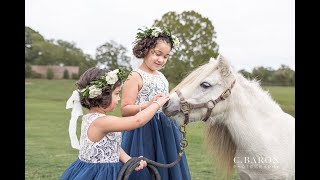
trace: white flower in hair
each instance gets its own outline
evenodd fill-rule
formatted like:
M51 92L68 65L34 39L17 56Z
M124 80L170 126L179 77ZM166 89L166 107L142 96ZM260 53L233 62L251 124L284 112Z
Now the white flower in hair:
M112 75L108 75L110 76L106 76L106 78L107 84L111 84L111 85L116 83L118 81L118 77L115 75L116 76Z
M175 47L179 47L180 43L178 38L176 36L172 35L171 36L173 40L173 46Z
M79 90L82 94L85 90L86 92L86 88Z
M89 87L89 98L94 98L101 94L102 93L102 89L98 88L94 85L93 85Z
M154 31L150 34L154 37L159 37L157 36L161 33L158 31Z
M176 36L172 35L170 31L167 29L166 28L162 29L159 27L153 27L149 28L145 27L145 29L137 29L140 31L136 34L136 38L135 43L137 43L137 42L145 39L148 38L163 36L167 36L169 37L171 42L173 46L173 48L178 48L178 47L180 44L179 40Z
M118 74L119 70L117 69L115 70L107 73L106 80L108 85L109 84L115 84L118 80L117 72Z
M154 30L161 33L162 31L163 30L159 27L153 27Z
M119 71L119 69L115 69L115 70L108 72L112 74L117 74Z
M126 79L129 73L126 71L121 69L117 69L106 73L104 73L106 74L99 77L99 78L90 82L90 87L89 85L82 89L80 89L76 90L80 93L81 96L92 98L91 99L96 97L102 93L102 89L103 89L108 85L112 87L119 79L122 81Z
M154 27L152 32L151 35L151 36L156 37L160 36L158 35L162 33L162 32L161 28L157 27Z

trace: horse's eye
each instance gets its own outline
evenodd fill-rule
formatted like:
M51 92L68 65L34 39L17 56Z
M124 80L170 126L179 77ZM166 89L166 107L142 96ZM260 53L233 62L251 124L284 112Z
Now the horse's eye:
M200 85L201 87L206 89L210 87L212 87L210 86L212 85L207 82L202 82Z

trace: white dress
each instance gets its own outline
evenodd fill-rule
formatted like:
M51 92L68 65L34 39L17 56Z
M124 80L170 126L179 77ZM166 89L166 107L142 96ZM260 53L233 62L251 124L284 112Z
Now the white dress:
M96 180L116 180L119 172L123 164L119 160L120 154L121 136L121 132L112 132L107 134L100 140L96 142L92 142L87 136L87 132L90 125L93 121L102 116L106 116L105 114L95 113L89 113L82 117L81 133L80 140L80 148L79 152L78 159L75 161L67 168L59 179L64 180L72 180L70 179L85 180L89 179Z
M120 151L121 139L121 132L115 132L107 133L102 139L97 142L92 142L88 137L87 132L90 125L93 121L99 117L103 116L107 116L105 114L95 113L91 114L87 114L82 117L81 133L80 140L80 144L79 159L86 162L91 163L114 163L119 162Z
M143 156L154 161L165 164L175 161L180 150L180 146L179 144L182 137L176 122L169 119L160 109L153 117L151 120L142 127L129 131L123 132L121 145L123 150L132 157ZM139 69L135 69L136 72L139 73L143 81L143 85L137 96L135 104L142 104L150 101L152 97L160 93L169 94L169 89L168 82L164 75L157 70L157 74L151 74ZM190 180L191 178L186 157L184 153L178 164L171 168L158 168L161 179L168 180ZM129 180L150 180L151 177L146 167L142 170L133 172L130 176Z
M144 71L140 69L136 69L132 71L138 72L141 77L143 81L143 85L141 89L138 93L137 100L136 98L135 104L143 104L149 102L152 98L154 96L162 93L168 95L169 93L169 85L167 80L163 74L159 71L157 71L157 74L151 74ZM158 110L161 111L161 109Z

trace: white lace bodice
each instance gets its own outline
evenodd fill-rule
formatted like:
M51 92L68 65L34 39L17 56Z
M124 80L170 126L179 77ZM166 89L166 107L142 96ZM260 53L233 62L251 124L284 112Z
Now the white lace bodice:
M141 89L138 93L138 95L135 104L142 104L147 102L151 100L153 96L157 95L158 94L163 93L168 95L169 93L169 85L167 80L163 74L160 72L158 70L156 75L148 73L140 69L136 69L132 71L139 73L142 78L143 82L143 85Z
M112 163L119 162L120 151L121 139L121 132L113 132L109 133L100 140L97 142L93 142L89 139L87 135L87 131L90 125L93 121L99 117L103 116L107 116L105 114L95 113L89 113L91 114L87 114L82 117L81 133L80 140L80 144L79 159L86 162L93 163Z

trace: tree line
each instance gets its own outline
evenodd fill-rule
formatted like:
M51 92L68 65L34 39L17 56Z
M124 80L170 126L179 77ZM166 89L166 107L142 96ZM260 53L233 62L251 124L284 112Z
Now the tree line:
M295 72L291 68L287 66L282 64L279 68L275 70L275 69L268 67L261 67L263 66L253 68L252 72L249 72L243 69L239 70L238 72L248 79L255 79L260 81L262 85L269 85L288 86L295 86Z
M160 71L167 77L171 87L177 85L187 74L200 65L207 63L211 57L216 58L219 52L219 47L216 41L216 34L215 29L212 23L209 19L194 11L183 11L182 13L170 12L164 14L161 18L154 21L153 26L165 27L178 37L180 41L180 48L176 50L172 49L172 54L164 68ZM25 27L25 56L26 78L30 78L34 77L30 69L30 65L54 65L79 66L79 74L81 74L87 69L93 66L100 66L112 69L121 68L131 71L132 69L130 64L131 58L128 54L133 54L126 47L114 41L109 41L96 48L96 52L94 57L85 53L72 42L68 42L63 40L46 39L38 32L29 27ZM278 69L274 70L270 68L260 67L254 68L252 72L242 70L238 71L248 78L254 78L259 80L263 83L269 85L286 85L290 86L294 85L294 71L287 66L283 65Z

